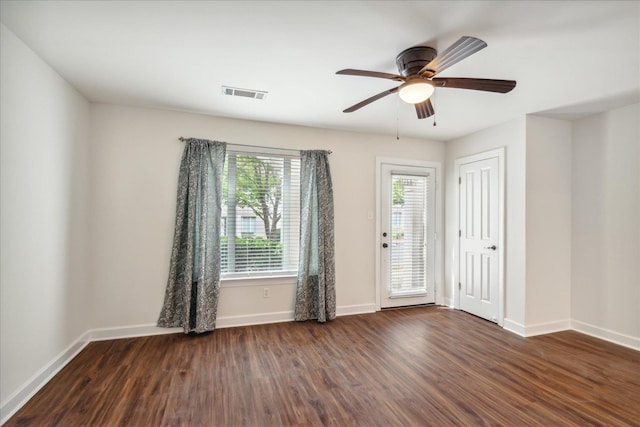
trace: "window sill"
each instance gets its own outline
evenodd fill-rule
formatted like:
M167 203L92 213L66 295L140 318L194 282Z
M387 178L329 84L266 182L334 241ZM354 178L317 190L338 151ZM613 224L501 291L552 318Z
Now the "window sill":
M295 285L297 279L297 275L291 275L266 276L244 277L235 277L221 278L221 288L242 287L246 287L272 285Z

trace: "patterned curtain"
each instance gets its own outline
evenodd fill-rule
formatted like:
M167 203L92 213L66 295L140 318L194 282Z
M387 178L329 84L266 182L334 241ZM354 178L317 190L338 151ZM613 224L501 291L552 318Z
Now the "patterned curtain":
M336 314L335 283L333 193L327 151L301 151L301 163L300 252L295 305L295 321L302 321L316 318L319 323L334 319Z
M215 326L220 280L220 234L222 182L226 143L222 142L194 139L187 139L180 167L177 200L176 219L168 282L164 302L158 322L159 327L182 327L185 333L200 333L213 330Z

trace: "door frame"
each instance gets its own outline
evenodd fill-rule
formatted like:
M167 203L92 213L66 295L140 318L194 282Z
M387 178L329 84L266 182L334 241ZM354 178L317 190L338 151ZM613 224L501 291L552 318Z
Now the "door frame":
M441 238L442 234L442 209L443 205L442 200L441 176L442 168L440 162L425 161L410 159L386 157L380 157L376 156L376 171L375 192L376 196L375 235L375 291L376 311L381 311L381 289L382 283L381 270L382 266L381 259L381 249L382 245L381 232L381 209L382 195L381 191L382 169L382 165L408 166L430 168L435 169L435 191L434 198L435 204L434 209L435 213L434 232L435 245L434 263L435 267L434 276L434 288L435 304L440 305L444 305L444 284L442 278L443 267L442 254L443 239Z
M497 324L503 328L504 323L505 303L505 292L504 281L506 266L504 261L505 259L505 147L495 149L458 158L454 162L454 179L459 182L454 182L455 189L454 204L454 223L457 229L461 230L460 221L460 167L464 164L471 163L492 158L498 158L498 178L499 186L498 203L499 217L498 222L499 226L498 249L498 261L499 265L498 272L498 309ZM460 281L460 238L457 234L455 238L452 268L452 291L453 307L460 310L460 291L458 285Z

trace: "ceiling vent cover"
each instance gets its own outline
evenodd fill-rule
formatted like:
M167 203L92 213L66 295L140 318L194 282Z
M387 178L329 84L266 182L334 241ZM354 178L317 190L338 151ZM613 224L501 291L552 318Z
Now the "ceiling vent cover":
M263 91L246 89L237 88L226 86L222 86L222 92L224 95L235 96L257 99L263 99L266 97L267 91Z

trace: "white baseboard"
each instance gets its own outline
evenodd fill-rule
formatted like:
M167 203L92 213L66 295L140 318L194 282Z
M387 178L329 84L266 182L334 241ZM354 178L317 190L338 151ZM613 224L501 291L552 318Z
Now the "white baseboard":
M216 324L216 328L223 328L244 326L294 321L294 311L285 311L283 312L277 312L247 315L218 317ZM342 316L370 313L375 312L375 304L358 304L360 305L338 306L336 309L336 316Z
M148 336L169 334L183 332L183 328L163 328L159 327L154 324L146 324L144 325L135 325L119 327L95 329L89 330L87 333L91 341L98 341L115 339L139 337Z
M163 328L159 327L154 324L146 324L109 328L95 329L89 330L86 334L90 341L96 341L136 337L169 334L182 332L183 328ZM294 321L294 311L284 311L282 312L275 312L245 315L229 316L221 316L216 319L216 329L274 323ZM339 306L336 310L337 316L345 316L349 315L371 313L375 312L375 304L359 304L361 305Z
M67 348L41 369L28 380L20 388L7 398L0 404L0 425L4 424L13 415L32 397L45 385L81 351L83 350L90 341L88 333L84 333L78 338Z
M640 351L640 338L613 331L597 326L575 320L568 319L528 326L522 325L509 319L505 319L503 328L507 330L523 337L528 337L568 330L573 330L616 344Z
M452 298L444 298L443 301L443 305L451 308L455 308L453 302Z
M620 345L639 351L640 351L640 338L616 332L597 326L575 320L571 320L571 329L594 337Z
M511 332L521 336L524 337L525 335L525 329L524 325L507 318L505 318L503 322L503 328Z
M336 310L336 316L344 316L360 314L375 313L376 311L376 306L374 302L370 304L364 304L344 306L338 306Z
M528 337L562 331L571 329L571 321L568 319L525 326L510 319L504 318L503 328L522 337Z
M524 327L524 337L530 337L538 335L547 334L571 329L571 319L566 319L557 321L541 323L540 324L528 325Z
M277 312L245 315L218 317L216 320L216 328L224 328L244 326L273 323L286 322L294 320L294 311L285 311L283 312Z
M159 327L154 324L146 324L142 325L138 325L88 330L89 341L96 341L138 337L179 333L183 332L183 328L179 327L173 328L167 328ZM279 312L233 316L224 316L216 318L216 329L272 323L293 321L293 311Z

